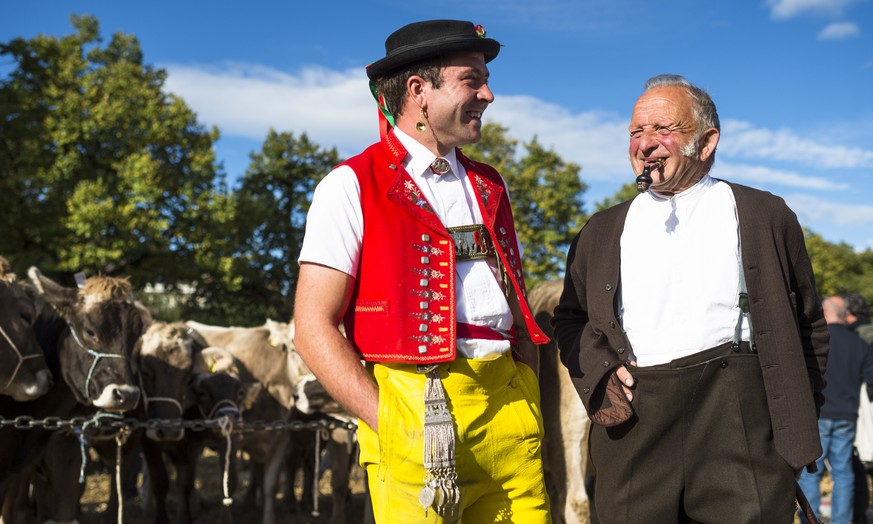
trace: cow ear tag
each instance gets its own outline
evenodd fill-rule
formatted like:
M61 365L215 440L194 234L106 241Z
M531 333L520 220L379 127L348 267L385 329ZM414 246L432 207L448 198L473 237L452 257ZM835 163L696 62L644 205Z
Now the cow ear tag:
M275 335L271 335L269 339L270 344L274 347L278 346L278 341Z
M214 360L211 364L210 367L210 371L211 373L215 373L217 369L217 361Z
M79 289L83 288L85 284L86 278L85 274L82 272L77 272L74 276L76 284Z

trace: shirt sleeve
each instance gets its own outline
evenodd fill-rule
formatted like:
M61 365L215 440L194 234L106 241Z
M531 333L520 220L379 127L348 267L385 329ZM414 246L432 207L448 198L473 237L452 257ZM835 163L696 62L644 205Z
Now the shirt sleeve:
M308 214L303 244L297 263L315 263L333 268L355 277L357 272L363 233L363 218L360 201L360 190L355 172L348 166L340 166L328 174L316 187Z

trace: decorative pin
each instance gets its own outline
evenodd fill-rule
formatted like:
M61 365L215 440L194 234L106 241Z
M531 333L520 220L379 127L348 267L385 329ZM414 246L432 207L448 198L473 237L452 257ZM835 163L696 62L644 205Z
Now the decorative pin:
M442 175L450 171L450 165L448 161L442 157L438 157L431 163L430 167L433 172L438 175Z

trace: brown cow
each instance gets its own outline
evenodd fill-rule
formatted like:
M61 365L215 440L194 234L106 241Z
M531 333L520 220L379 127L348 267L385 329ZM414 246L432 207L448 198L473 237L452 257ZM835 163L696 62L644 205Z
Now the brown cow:
M170 323L154 322L143 335L136 348L133 363L142 393L146 419L181 419L188 385L191 380L195 356L209 345L197 332L181 322ZM183 428L154 427L146 429L146 437L158 441L174 441L181 440L185 433Z
M227 485L229 497L233 493L237 479L233 460L237 446L236 437L230 438L230 449L228 449L228 439L218 430L190 431L184 440L159 442L151 439L143 439L143 455L148 466L150 485L150 494L155 504L155 523L164 524L169 522L166 502L169 491L170 480L164 457L172 462L176 470L176 482L178 495L177 523L190 523L193 519L191 504L195 486L197 464L205 446L216 447L223 467L228 471ZM238 421L244 392L237 374L238 369L232 355L222 348L208 347L194 355L190 393L185 404L184 419L189 420L216 420L226 416L232 422ZM225 516L229 517L231 509L228 505L225 509ZM226 462L226 457L231 457L231 463Z
M133 409L139 401L140 391L132 375L130 360L133 350L150 318L143 317L147 313L134 301L131 284L125 279L106 277L87 278L81 289L67 288L42 275L36 268L31 268L28 273L36 289L52 308L45 308L42 317L46 317L41 335L46 335L46 343L55 345L58 353L61 374L79 403L108 411L122 412ZM45 315L47 309L55 310L58 316ZM50 351L43 342L43 351Z
M139 401L139 389L133 380L129 362L135 345L150 318L145 310L135 305L130 284L126 280L108 277L96 277L87 280L81 289L66 288L43 276L33 267L29 273L34 286L49 307L43 307L34 328L51 372L55 378L53 387L44 396L28 402L17 402L0 396L0 414L7 418L25 415L38 419L83 415L78 409L86 409L89 416L97 409L121 413L134 408ZM22 484L15 476L26 475L28 468L41 457L52 431L37 429L26 431L5 428L0 431L0 498L7 502L5 496L7 487L14 483ZM4 504L4 519L11 509Z
M227 327L213 326L191 321L185 323L194 329L212 346L222 347L231 352L240 365L240 378L246 386L259 382L284 408L291 409L294 405L294 396L299 378L310 372L292 345L293 323L289 324L269 320L261 327Z
M37 306L33 288L18 282L5 258L0 257L0 394L7 395L18 401L32 400L46 393L52 387L52 376L48 368L34 331L33 326L37 318Z
M560 361L555 343L551 342L546 345L539 346L541 402L545 429L543 453L545 480L550 498L552 517L555 524L585 524L589 522L589 508L585 485L585 473L588 455L587 438L590 421L573 385L566 368ZM553 331L549 323L563 289L563 281L548 281L533 288L528 295L529 304L539 326L551 337Z

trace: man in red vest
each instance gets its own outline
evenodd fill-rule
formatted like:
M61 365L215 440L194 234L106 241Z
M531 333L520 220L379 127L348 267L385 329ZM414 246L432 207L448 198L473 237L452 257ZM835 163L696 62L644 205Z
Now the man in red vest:
M536 345L549 341L535 322L525 298L520 245L516 235L505 181L492 167L467 159L458 148L481 140L482 113L493 100L486 63L497 56L501 45L468 21L434 20L405 25L386 39L386 56L366 68L379 105L383 139L334 169L316 188L307 221L295 307L296 346L303 359L331 394L360 419L361 465L366 468L377 522L550 522L549 509L543 478L540 447L543 431L536 374Z

